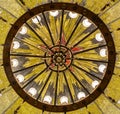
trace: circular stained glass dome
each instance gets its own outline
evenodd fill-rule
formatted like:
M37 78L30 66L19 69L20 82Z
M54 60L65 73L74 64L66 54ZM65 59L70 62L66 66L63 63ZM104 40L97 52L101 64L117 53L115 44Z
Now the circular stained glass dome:
M26 101L32 105L43 110L54 112L65 112L75 110L80 108L86 106L97 98L103 91L106 87L110 80L113 73L115 62L115 48L113 40L110 32L107 27L101 19L95 14L89 10L83 7L76 4L68 3L50 3L41 5L29 10L15 22L8 34L7 38L5 42L3 57L4 67L7 76L12 86L19 95Z

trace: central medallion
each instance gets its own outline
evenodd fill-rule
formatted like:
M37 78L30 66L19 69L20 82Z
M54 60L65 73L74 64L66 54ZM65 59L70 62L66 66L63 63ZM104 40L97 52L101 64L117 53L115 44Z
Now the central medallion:
M49 65L49 69L53 70L54 71L59 72L57 71L61 72L69 68L72 62L72 57L73 59L72 54L72 53L70 49L62 45L57 45L55 46L54 46L50 49L53 51L49 51L45 53L45 56L49 56L49 58L45 59L45 62L48 67Z
M59 52L55 52L57 53L53 54L52 60L53 62L56 66L60 65L61 66L65 64L66 59L66 55L63 54L65 53Z

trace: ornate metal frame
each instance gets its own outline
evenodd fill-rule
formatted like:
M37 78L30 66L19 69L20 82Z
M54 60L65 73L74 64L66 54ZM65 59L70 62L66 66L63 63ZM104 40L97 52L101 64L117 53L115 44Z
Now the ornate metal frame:
M4 48L3 57L4 68L9 81L11 85L18 94L26 101L32 105L43 110L55 112L65 112L75 110L82 107L86 106L97 98L104 90L108 84L113 74L114 67L115 65L116 53L113 39L110 32L108 28L105 24L98 16L89 10L77 4L67 3L47 3L49 4L44 4L36 7L32 9L27 12L16 21L10 30L8 34L6 39ZM44 103L37 100L27 94L20 86L17 82L15 78L11 67L10 58L11 54L10 52L13 39L17 33L20 27L28 20L34 16L40 13L42 13L46 11L50 11L52 10L62 10L62 11L66 10L75 12L84 16L91 20L97 27L101 32L105 39L108 52L108 55L107 68L103 78L99 86L90 94L84 99L73 103L72 104L60 105L53 105ZM94 31L89 34L89 35L93 33Z

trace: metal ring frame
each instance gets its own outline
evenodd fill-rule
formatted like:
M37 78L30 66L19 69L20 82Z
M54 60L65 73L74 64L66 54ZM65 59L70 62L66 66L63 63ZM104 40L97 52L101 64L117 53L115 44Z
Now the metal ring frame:
M83 7L76 4L68 3L49 3L47 4L41 5L34 8L27 12L17 20L13 26L10 30L7 36L5 43L3 55L4 68L9 81L11 85L18 94L26 101L32 105L43 110L54 112L65 112L75 110L80 108L86 106L93 101L103 92L110 80L112 76L115 64L116 53L115 52L115 48L114 44L113 39L109 30L103 21L95 14L89 10ZM20 27L28 20L32 17L40 13L42 13L46 11L50 11L53 10L66 10L75 12L84 16L91 20L98 28L100 30L104 37L107 44L106 44L108 51L108 65L105 73L101 83L100 84L95 90L84 99L71 104L63 105L56 105L46 104L37 100L36 100L27 94L19 85L14 77L13 72L11 67L10 58L11 54L10 54L12 42Z

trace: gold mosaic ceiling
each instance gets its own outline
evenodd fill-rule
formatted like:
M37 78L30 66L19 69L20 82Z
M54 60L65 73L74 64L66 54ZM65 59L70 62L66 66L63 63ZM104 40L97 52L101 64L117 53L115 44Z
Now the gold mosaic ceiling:
M115 114L119 114L120 112L120 76L119 72L120 68L120 61L119 48L120 23L120 1L118 0L104 0L106 1L100 0L53 0L53 2L66 2L77 3L97 14L99 14L99 16L104 22L108 27L111 33L112 34L116 49L116 62L114 72L111 80L104 92L94 101L86 107L84 107L74 111L67 112L67 114ZM26 102L21 99L16 93L11 86L8 80L4 71L3 64L3 55L2 57L4 44L8 33L12 25L19 17L23 15L26 11L25 9L27 8L31 9L41 4L44 4L52 1L48 0L0 0L0 66L0 114L43 114L41 113L48 114L58 114L56 113L58 112L51 112L43 111L32 106ZM62 89L62 86L58 88ZM63 113L58 113L59 114L65 114Z

